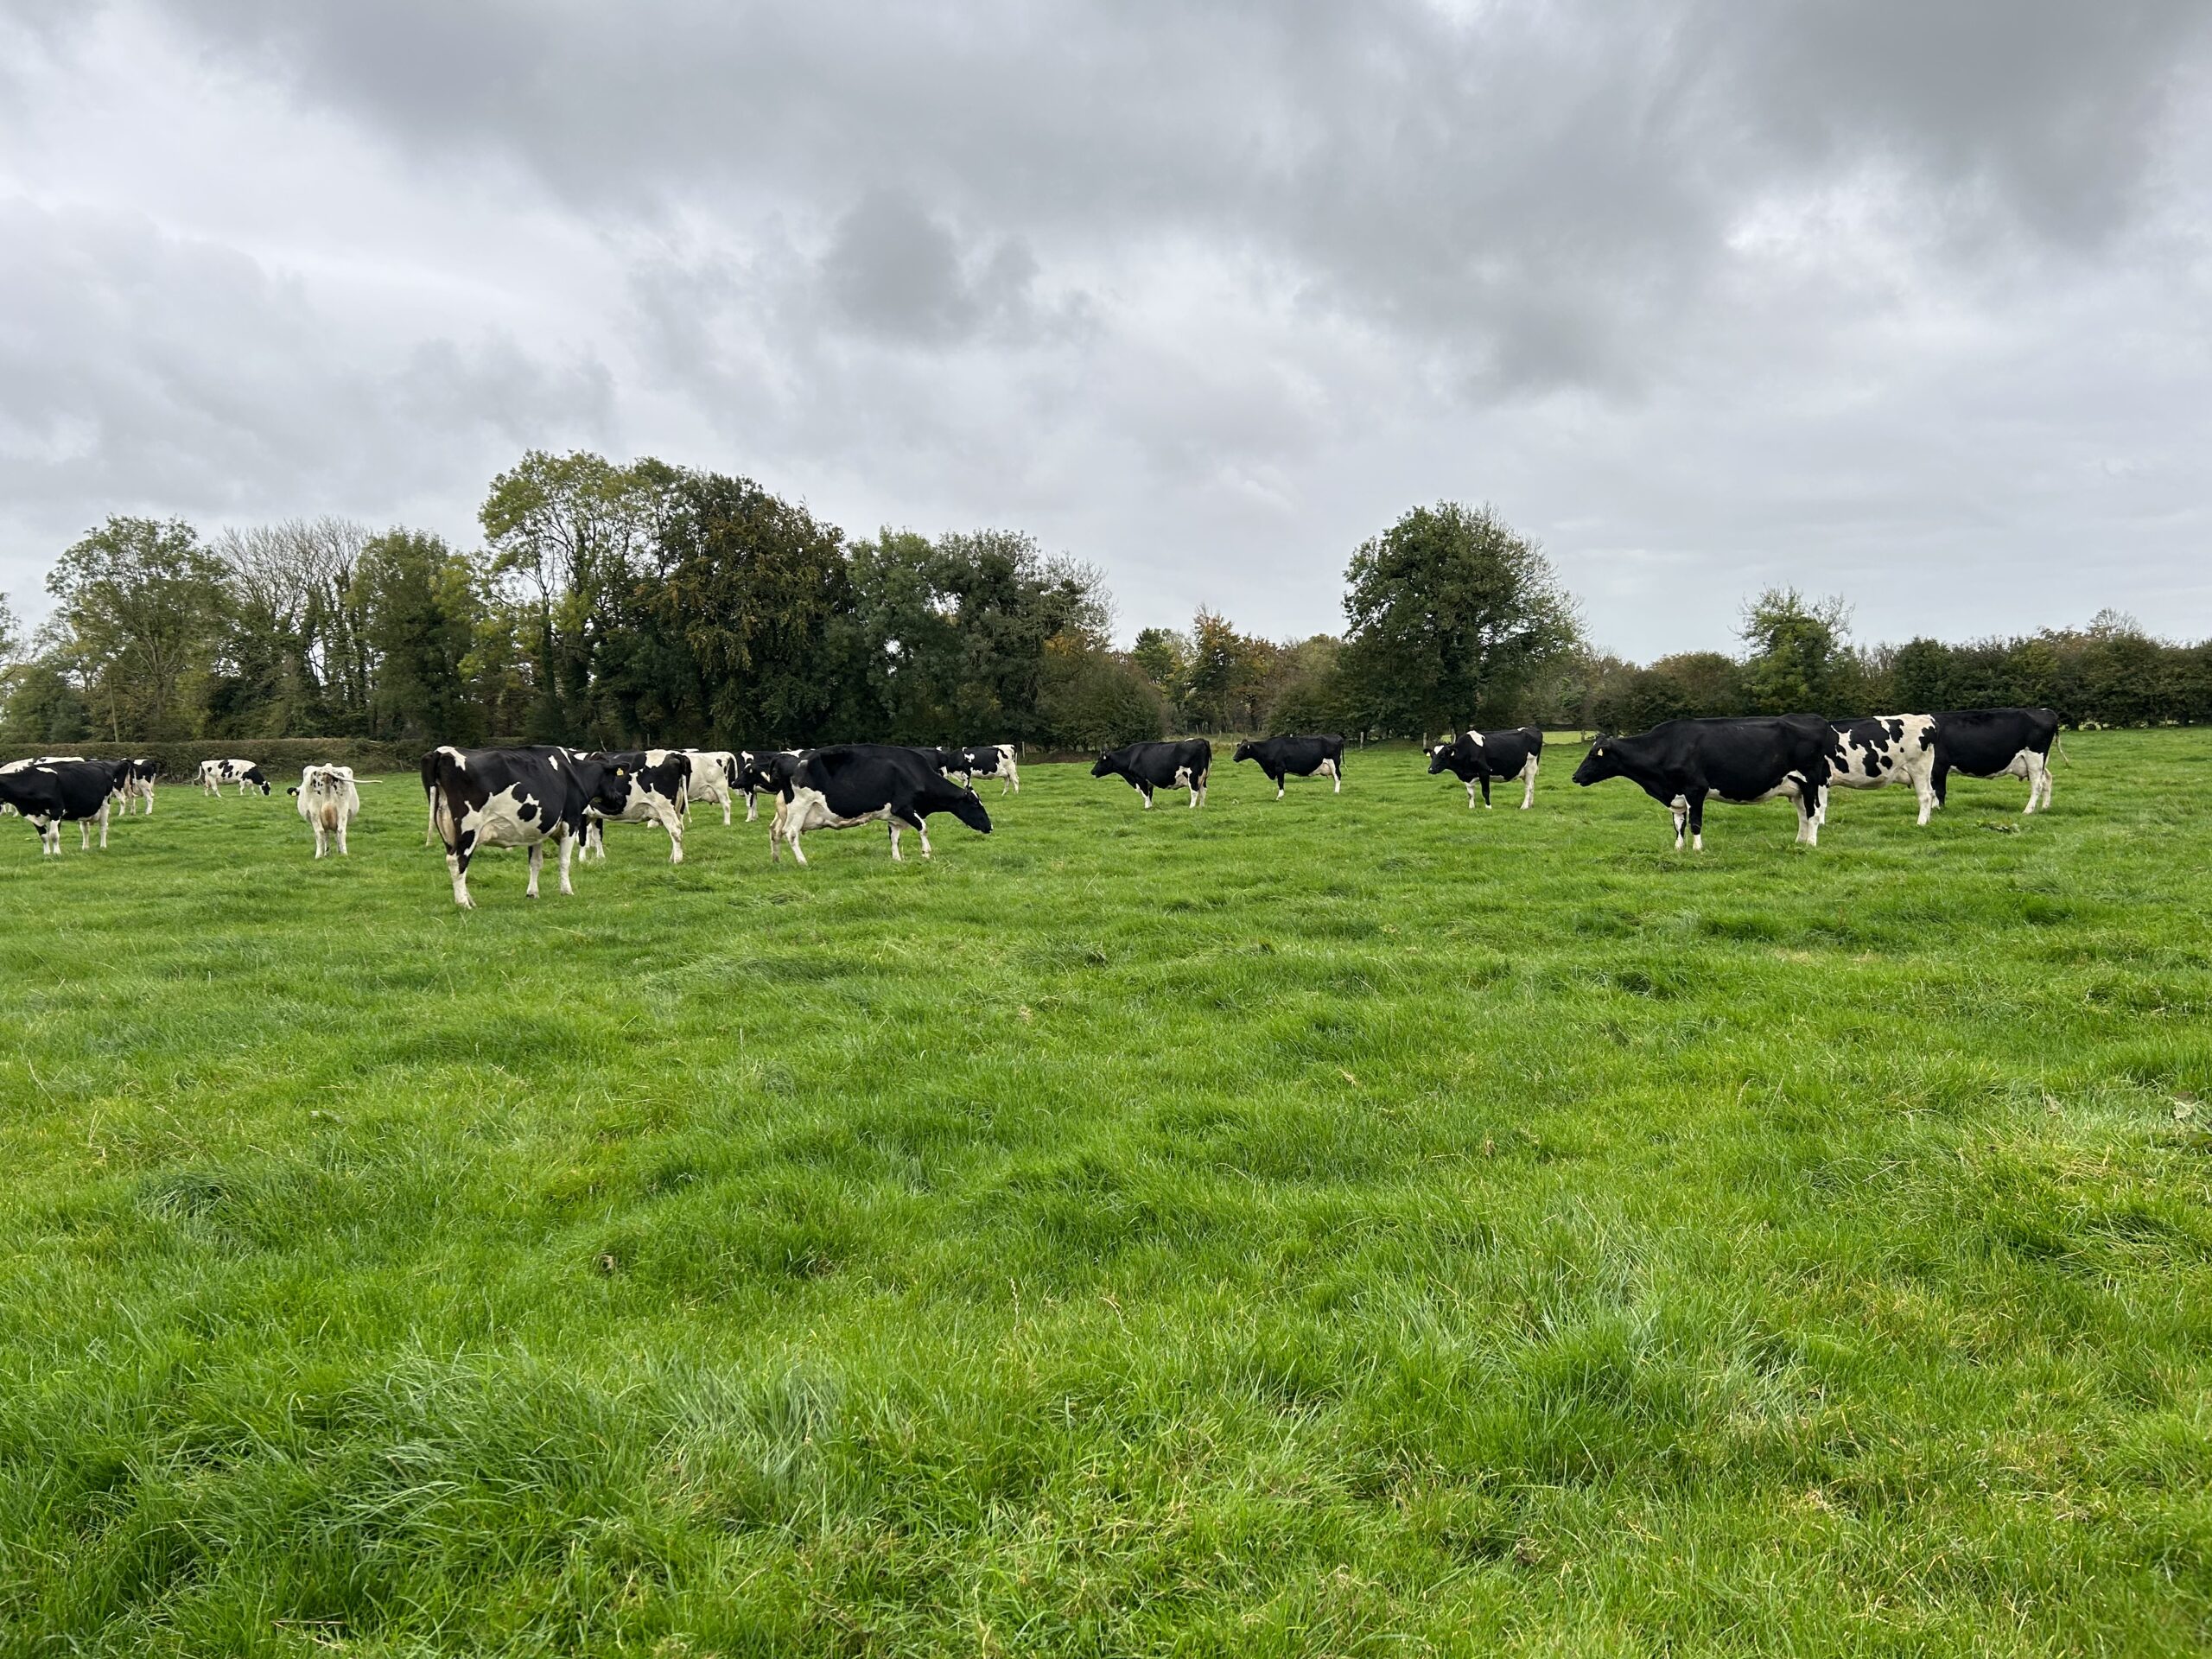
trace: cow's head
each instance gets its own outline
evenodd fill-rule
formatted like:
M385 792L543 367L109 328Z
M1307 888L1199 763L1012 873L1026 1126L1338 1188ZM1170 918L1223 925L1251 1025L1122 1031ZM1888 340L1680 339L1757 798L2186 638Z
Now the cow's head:
M988 813L981 801L970 788L957 790L948 808L957 818L969 827L984 835L991 834L992 826Z
M1232 756L1233 763L1240 763L1252 757L1255 753L1255 745L1249 740L1239 742Z
M1573 774L1573 780L1578 786L1587 786L1605 779L1622 775L1622 763L1615 749L1616 741L1611 735L1601 734L1593 741L1589 750Z
M1429 752L1430 762L1427 770L1432 776L1445 770L1447 761L1452 752L1454 745L1450 743L1440 743L1431 747Z
M243 774L244 781L258 788L264 795L267 796L272 792L272 787L257 766L251 766Z
M627 807L635 783L629 767L603 765L598 767L591 791L590 803L607 817L619 818Z
M1090 775L1095 778L1099 778L1112 775L1116 769L1113 764L1109 754L1103 753L1094 766Z

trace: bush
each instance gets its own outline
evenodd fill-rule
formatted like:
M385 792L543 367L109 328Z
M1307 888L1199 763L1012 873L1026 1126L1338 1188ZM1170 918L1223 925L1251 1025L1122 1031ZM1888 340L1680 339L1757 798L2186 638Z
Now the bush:
M1148 679L1128 660L1105 652L1086 648L1065 648L1056 645L1047 648L1037 706L1048 743L1065 748L1096 751L1163 736L1166 728L1166 705Z

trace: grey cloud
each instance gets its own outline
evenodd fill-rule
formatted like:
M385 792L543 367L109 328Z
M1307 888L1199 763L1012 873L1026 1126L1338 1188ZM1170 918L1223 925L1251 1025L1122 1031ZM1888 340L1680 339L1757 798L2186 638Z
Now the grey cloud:
M2210 8L2170 0L1688 0L1624 9L1595 0L1243 3L545 7L525 0L112 0L104 38L96 6L41 7L25 32L60 79L101 74L100 41L123 31L283 130L344 135L326 195L371 168L385 194L473 203L524 246L549 222L552 259L483 265L394 230L393 263L524 288L526 343L452 325L399 279L371 297L326 269L380 248L377 226L296 262L175 237L158 281L124 292L137 255L37 225L41 259L88 262L88 291L57 276L26 296L45 355L0 397L0 475L37 501L358 493L426 499L476 489L495 450L565 432L752 472L852 524L1014 519L1126 575L1133 625L1212 600L1278 632L1329 625L1348 549L1412 500L1484 496L1546 537L1612 642L1638 651L1678 645L1766 575L1865 584L1864 623L1910 629L1914 585L1983 626L2062 620L2084 567L2139 611L2212 620L2203 579L2174 576L2193 555L2211 366L2204 348Z
M168 233L142 216L86 209L47 210L19 200L0 202L0 315L15 322L0 329L0 531L42 563L54 537L73 534L107 511L147 510L218 515L406 499L464 479L480 485L487 462L551 435L603 442L610 429L612 388L604 366L588 359L549 365L500 336L378 342L348 332L320 310L300 280L273 272L237 248Z

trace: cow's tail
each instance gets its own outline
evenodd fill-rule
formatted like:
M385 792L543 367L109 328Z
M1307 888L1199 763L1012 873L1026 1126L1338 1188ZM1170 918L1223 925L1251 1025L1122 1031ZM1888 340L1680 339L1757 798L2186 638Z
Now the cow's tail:
M2070 758L2063 749L2061 734L2054 732L2052 748L2052 753L2066 760L2070 765Z

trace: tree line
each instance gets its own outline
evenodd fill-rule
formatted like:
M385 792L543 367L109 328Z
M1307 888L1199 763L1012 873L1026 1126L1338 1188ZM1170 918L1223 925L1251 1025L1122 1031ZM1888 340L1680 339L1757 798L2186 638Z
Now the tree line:
M1148 626L1116 649L1114 601L1098 569L1005 529L852 537L746 478L645 460L532 452L492 481L480 511L481 545L463 549L431 532L325 518L202 534L184 521L115 516L61 552L46 579L53 614L28 640L0 601L0 736L11 747L315 736L404 741L554 741L595 746L1001 741L1084 750L1179 732L1340 730L1371 736L1422 735L1472 724L1635 730L1675 715L2049 703L2071 721L2132 724L2212 719L2212 645L2171 646L2107 613L2083 630L1967 645L1853 645L1844 603L1772 590L1745 607L1741 655L1694 652L1637 666L1592 648L1577 606L1539 546L1484 506L1416 506L1354 551L1345 573L1344 632L1271 642L1203 607L1185 628Z

